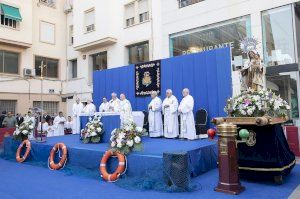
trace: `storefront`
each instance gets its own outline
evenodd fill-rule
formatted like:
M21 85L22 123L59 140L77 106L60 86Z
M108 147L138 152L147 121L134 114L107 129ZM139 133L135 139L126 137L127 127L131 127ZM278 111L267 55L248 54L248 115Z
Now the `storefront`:
M170 35L170 56L176 56L199 52L220 48L231 47L232 53L232 69L235 70L238 68L242 67L247 56L242 53L240 49L240 41L245 38L251 36L251 25L250 16L241 17L223 22L194 29Z

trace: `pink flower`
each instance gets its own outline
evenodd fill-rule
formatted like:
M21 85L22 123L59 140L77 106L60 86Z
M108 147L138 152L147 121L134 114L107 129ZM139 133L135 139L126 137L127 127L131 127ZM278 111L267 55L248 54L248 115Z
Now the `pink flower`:
M251 100L247 99L244 100L245 105L247 105L251 104Z

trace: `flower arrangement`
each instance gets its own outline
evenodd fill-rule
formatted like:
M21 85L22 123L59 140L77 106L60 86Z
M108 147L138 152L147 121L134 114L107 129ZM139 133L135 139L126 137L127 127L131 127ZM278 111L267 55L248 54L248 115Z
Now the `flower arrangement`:
M90 116L89 121L88 123L87 123L85 128L81 130L81 136L83 143L87 144L88 143L98 143L101 141L101 137L104 132L103 128L103 124L101 121L101 116L96 116L92 119Z
M288 115L288 111L290 107L287 102L270 90L255 91L251 89L247 89L249 90L243 92L239 95L233 98L228 99L227 104L224 109L227 114L232 117L258 117L267 115L273 117L285 117Z
M34 129L33 121L29 120L27 121L25 121L20 124L20 126L18 126L17 124L16 129L13 134L13 138L16 140L22 141L29 138L28 137L28 136L33 133Z
M111 148L113 151L117 151L123 154L127 154L134 150L134 151L138 151L142 150L142 141L141 137L146 134L146 130L140 127L139 126L138 128L134 122L129 122L122 126L121 128L115 129L111 132L111 139L110 137L111 144Z

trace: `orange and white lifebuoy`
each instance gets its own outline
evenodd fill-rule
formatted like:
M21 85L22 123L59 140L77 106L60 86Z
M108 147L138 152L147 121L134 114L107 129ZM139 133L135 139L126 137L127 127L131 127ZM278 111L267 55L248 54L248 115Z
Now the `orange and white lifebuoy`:
M101 160L100 167L100 169L101 177L105 180L109 182L114 182L125 172L126 166L126 159L125 155L115 151L109 150L110 151L106 151ZM114 173L110 174L107 172L106 165L107 161L113 156L115 156L117 157L119 162L116 170Z
M67 148L65 144L63 143L57 143L52 149L50 153L50 155L48 161L49 161L48 164L49 168L53 170L58 170L62 168L65 164L67 160ZM59 154L61 149L63 153L61 157L60 155L60 160L58 164L54 163L55 153L59 152Z
M16 153L16 161L20 163L24 162L30 153L31 148L31 144L29 140L24 140L19 146ZM26 150L24 155L23 156L22 158L21 155L20 156L23 147L24 145L26 146Z

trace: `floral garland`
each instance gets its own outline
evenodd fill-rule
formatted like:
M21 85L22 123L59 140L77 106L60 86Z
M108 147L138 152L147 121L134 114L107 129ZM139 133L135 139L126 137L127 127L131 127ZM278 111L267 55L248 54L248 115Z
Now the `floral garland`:
M233 98L228 99L227 104L224 109L226 113L230 116L235 117L258 117L266 115L273 117L285 117L288 115L288 111L290 107L287 102L270 90L255 91L251 89L247 89L249 90L243 92L239 95Z
M101 137L104 132L103 128L103 124L101 121L101 116L96 116L92 119L90 116L89 121L88 123L87 123L85 128L81 130L81 136L83 143L87 144L88 143L98 143L101 141Z
M17 124L16 129L13 134L13 138L16 140L23 141L21 140L27 139L29 135L33 133L34 129L33 121L29 120L27 121L25 121L20 124L20 126L18 126Z
M110 143L112 151L117 151L123 154L127 154L131 152L132 151L138 151L142 150L143 144L142 146L142 141L141 137L146 134L146 130L140 127L137 127L135 123L133 122L129 122L120 128L116 129L114 129L111 133L111 139L110 137L111 145Z

